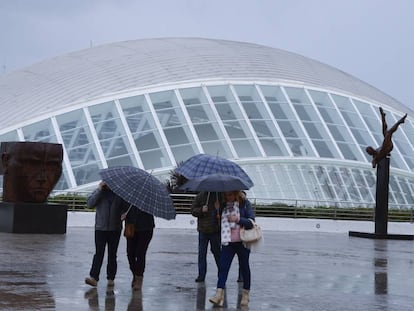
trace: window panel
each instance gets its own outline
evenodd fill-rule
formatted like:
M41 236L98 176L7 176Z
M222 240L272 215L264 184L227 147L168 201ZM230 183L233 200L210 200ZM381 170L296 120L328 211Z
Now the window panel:
M354 177L356 183L356 187L358 188L360 193L362 197L362 201L365 202L370 202L374 199L373 198L371 195L369 187L366 184L361 171L357 169L352 169L352 173Z
M236 121L225 121L223 123L230 138L233 139L242 138L246 139L247 138L245 132L241 126L240 127L240 122Z
M212 125L214 124L201 124L194 126L194 127L201 142L202 141L207 141L218 140L219 138L216 131L214 126Z
M341 152L345 159L350 160L359 161L357 160L361 160L354 155L357 154L357 153L355 149L351 149L351 144L339 142L337 144Z
M389 181L390 194L394 197L394 199L393 203L404 204L406 203L404 199L404 197L401 192L398 184L397 179L395 176L390 176Z
M332 135L336 142L343 142L347 141L344 137L344 133L346 133L346 128L342 126L327 125Z
M148 104L144 96L137 96L121 99L120 100L120 104L125 115L128 126L133 138L140 157L145 169L149 170L171 165L169 157L151 112Z
M57 139L53 129L52 124L50 119L48 119L28 125L22 128L22 133L23 131L25 141L43 142L48 143L57 143Z
M185 89L181 89L180 93L197 135L205 153L214 154L220 153L224 157L230 157L231 153L230 149L225 140L225 137L219 125L214 113L202 88L189 88Z
M342 181L340 172L338 171L336 167L331 167L329 168L328 169L330 178L334 187L337 197L340 200L346 201L349 200L348 194L346 190L346 188Z
M290 99L297 114L320 157L327 157L331 158L340 156L339 155L334 143L328 133L314 107L310 101L306 93L303 89L298 88L286 87L286 91Z
M0 135L0 142L15 141L19 141L19 140L18 136L17 131L13 131Z
M196 146L188 145L182 145L178 146L175 146L171 147L171 149L178 163L186 160L189 158L189 155L194 155L195 153L194 149L195 147Z
M346 168L340 168L340 173L343 181L346 188L345 188L348 192L351 198L350 199L355 202L359 202L361 199L358 189L355 184L354 180L352 177L352 173L350 169Z
M308 105L311 103L310 102L303 88L289 87L284 87L285 90L288 95L290 100L294 105L297 104Z
M182 150L185 149L192 150L186 156L198 153L198 150L195 142L195 138L192 135L182 110L175 93L172 90L170 91L159 92L150 94L151 101L163 129L166 138L176 160L182 159ZM181 145L186 145L185 148Z
M325 122L329 124L333 124L334 122L333 118L332 118L330 113L329 113L328 109L326 109L323 107L318 107L319 109L319 111L321 115Z
M303 121L314 121L315 119L316 118L312 118L310 113L309 112L309 108L306 107L302 105L298 104L294 104L295 109L298 114L299 118Z
M149 170L167 166L169 166L170 161L169 160L165 155L165 151L164 149L156 148L158 149L149 150L140 152L141 161L143 162L146 169Z
M374 112L374 110L372 106L366 103L362 102L358 100L354 100L355 105L360 113L363 119L372 133L377 133L378 137L382 137L382 127L380 119L378 110ZM377 142L379 143L383 141L382 140ZM378 112L378 115L374 114Z
M400 178L399 181L401 189L402 187L403 195L404 195L407 202L407 204L413 204L414 202L414 192L411 191L409 186L409 182L408 180L404 178Z
M320 135L321 129L314 123L304 123L304 126L308 133L313 142L314 140L315 139L321 139L323 138L321 134Z
M354 160L365 161L365 159L358 150L361 148L354 143L349 131L338 112L335 108L334 104L329 96L326 92L317 91L313 90L309 90L309 93L314 101L317 108L342 154L344 158L350 160ZM352 119L348 121L352 124ZM347 142L345 143L341 143L339 142Z
M307 157L309 156L313 156L313 152L308 142L303 140L297 139L293 139L287 138L286 140L294 156L303 156Z
M262 146L267 156L285 156L287 153L284 146L283 141L280 139L266 138L259 138Z
M315 166L315 171L320 187L322 190L325 198L329 200L338 200L332 185L328 177L328 174L325 168L321 166Z
M218 155L225 158L230 158L231 154L227 146L225 142L220 141L216 141L212 140L214 141L207 141L202 143L204 153L214 155ZM224 149L222 146L226 146Z
M313 143L318 152L320 156L321 157L334 158L334 156L331 151L329 147L325 141L319 140L313 140Z
M222 87L207 87L212 100L222 121L228 135L239 157L246 156L260 156L260 152L246 121L243 116L239 106L229 88L220 86Z
M401 130L407 135L405 135L411 144L412 145L414 146L414 123L411 121L407 119L406 120L403 127L399 130Z
M299 136L297 132L297 125L296 123L294 128L293 124L295 123L288 121L279 121L278 123L282 132L286 138L298 138Z
M189 142L188 138L185 131L183 127L168 127L170 128L165 128L164 131L166 137L171 147L172 146L183 144L188 144Z
M56 117L57 122L61 133L67 156L69 159L75 179L77 185L80 185L98 180L97 172L102 168L102 164L99 160L99 156L84 114L82 110L77 110L60 115Z
M371 137L370 133L366 129L364 123L360 117L356 112L352 103L345 97L333 94L332 97L339 110L352 134L354 138L357 142L359 146L360 152L364 155L367 162L372 162L372 157L366 153L365 149L369 146L375 146L376 144ZM362 161L358 154L357 158Z
M115 158L119 158L121 156L125 156L123 161L126 165L137 166L137 163L127 139L125 130L123 126L114 102L109 102L100 104L89 107L90 115L103 151L108 164Z

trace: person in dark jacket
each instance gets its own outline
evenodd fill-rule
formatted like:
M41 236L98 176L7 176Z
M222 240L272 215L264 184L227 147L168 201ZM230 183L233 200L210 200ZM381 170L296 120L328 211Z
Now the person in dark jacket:
M96 208L95 221L95 253L93 257L92 266L90 270L90 276L85 279L85 283L92 286L97 286L99 279L100 272L103 262L106 246L108 246L107 273L108 286L113 286L115 277L117 272L117 252L119 244L122 227L121 216L122 212L126 209L126 202L112 191L108 187L102 180L97 187L87 198L87 204L88 208Z
M135 231L133 237L127 238L127 256L129 264L129 267L133 275L133 279L131 285L134 290L141 290L142 286L146 263L146 255L148 248L153 236L153 232L155 225L154 216L141 210L135 206L130 206L130 207L127 213L122 215L122 219L125 219L126 223L132 223L135 227Z
M195 281L198 282L204 282L207 271L207 253L209 242L210 244L210 249L214 257L218 270L220 265L220 212L219 212L221 197L221 193L201 192L195 197L191 207L191 214L195 217L197 217L198 242L198 275Z

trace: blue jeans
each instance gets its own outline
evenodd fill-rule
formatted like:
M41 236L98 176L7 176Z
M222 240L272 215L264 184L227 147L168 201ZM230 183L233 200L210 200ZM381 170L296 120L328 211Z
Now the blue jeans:
M217 284L217 288L225 288L226 283L233 258L237 254L239 258L240 267L243 279L243 288L249 290L250 290L251 276L249 262L250 250L245 247L242 242L232 242L227 245L223 245L221 249L219 276Z
M206 275L207 271L207 255L208 245L210 242L210 249L213 254L218 270L220 266L220 254L221 240L221 236L220 232L209 234L199 232L198 258L198 276L204 279Z
M107 279L114 280L117 270L117 252L120 240L121 230L113 231L105 231L95 230L95 254L93 258L92 266L90 272L90 276L98 281L100 272L104 257L106 245L108 245L108 260L106 272L107 272Z

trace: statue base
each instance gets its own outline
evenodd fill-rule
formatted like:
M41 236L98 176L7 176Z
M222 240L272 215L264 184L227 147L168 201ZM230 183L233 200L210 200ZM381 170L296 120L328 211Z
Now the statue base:
M396 234L391 234L367 233L363 232L349 231L349 236L364 238L379 239L383 239L402 240L414 240L414 235Z
M0 202L0 232L15 233L55 234L65 234L67 225L67 205L42 203L26 203L4 202Z

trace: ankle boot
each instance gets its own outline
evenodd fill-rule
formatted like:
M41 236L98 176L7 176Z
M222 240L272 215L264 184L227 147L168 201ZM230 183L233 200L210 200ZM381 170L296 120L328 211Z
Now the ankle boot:
M142 289L143 277L144 276L140 276L136 275L135 276L133 284L133 289L136 290L140 290Z
M209 298L209 301L215 305L219 306L223 306L224 304L224 289L222 288L217 288L217 290L215 296Z
M242 295L240 303L240 306L247 306L249 302L249 290L243 289L242 291Z

